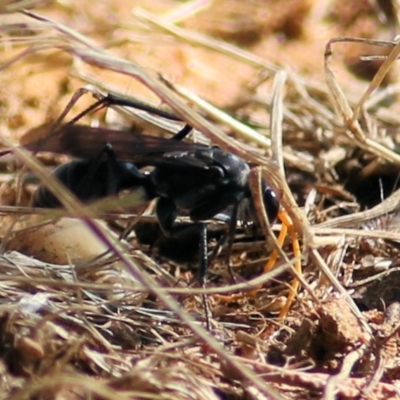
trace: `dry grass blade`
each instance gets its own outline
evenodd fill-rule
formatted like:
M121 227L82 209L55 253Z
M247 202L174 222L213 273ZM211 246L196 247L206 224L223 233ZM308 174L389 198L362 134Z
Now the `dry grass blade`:
M12 13L23 10L24 9L34 8L38 6L43 4L48 3L53 0L17 0L19 1L11 0L2 0L0 4L0 13Z
M239 122L239 121L202 99L200 97L186 89L163 78L162 81L166 83L173 91L177 93L185 99L196 105L201 110L207 113L208 116L221 123L223 123L232 128L233 132L237 133L241 138L259 144L262 148L269 149L271 145L271 139L260 134L256 131L248 126Z
M361 346L360 348L354 351L349 353L346 357L343 363L340 373L329 378L326 385L324 392L323 400L333 400L336 398L338 390L337 386L343 383L350 375L355 363L360 361L360 360L364 355L368 348L368 346Z
M382 80L388 70L396 60L399 49L399 45L396 46L389 57L378 72L375 79L356 107L354 112L348 102L334 75L330 66L330 60L333 54L332 45L338 42L349 41L349 38L338 38L336 39L331 39L326 46L325 55L325 68L327 84L331 91L332 98L335 106L342 118L345 126L354 135L354 139L359 146L390 162L400 165L400 158L398 154L377 142L367 137L363 131L359 123L356 119L361 106L367 99L371 93Z
M283 177L285 176L284 161L283 151L282 147L283 125L282 127L283 119L283 91L284 87L287 77L287 73L283 70L277 72L274 78L273 90L272 99L270 123L271 127L272 149L272 159L276 162Z
M393 47L392 51L390 53L385 60L369 85L368 88L361 98L357 105L355 106L353 119L356 120L359 116L361 110L367 100L371 95L374 91L380 87L384 79L387 75L389 71L393 66L393 65L398 58L400 53L400 44L391 43L374 41L369 41L366 43L372 43L378 45L380 44Z

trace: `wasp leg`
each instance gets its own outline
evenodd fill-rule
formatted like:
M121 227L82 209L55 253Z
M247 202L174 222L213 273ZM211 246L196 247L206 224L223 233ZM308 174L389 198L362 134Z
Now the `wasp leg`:
M183 238L189 235L199 234L199 243L200 259L198 273L198 279L202 287L205 287L208 264L208 259L207 246L208 242L207 225L204 223L196 222L188 224L176 224L175 222L178 212L177 208L174 202L167 198L162 197L158 199L156 213L161 228L165 236L172 238ZM207 329L210 329L210 321L211 312L205 295L202 295L203 304L204 306Z
M193 129L190 125L186 124L183 128L174 135L171 139L174 140L181 140L185 138L192 130Z
M117 173L117 161L111 145L107 144L103 150L99 154L96 158L91 161L87 171L80 181L76 186L77 193L82 193L82 198L86 197L83 192L87 189L89 190L93 181L95 175L99 169L101 164L106 160L107 170L107 175L106 179L107 187L107 195L113 195L117 193L117 188L115 179L113 179Z
M288 231L290 235L292 242L293 256L295 257L295 261L293 267L297 274L301 276L302 272L301 259L301 251L299 241L293 224L286 211L280 210L278 216L282 223L282 228L277 240L280 247L282 247L287 233ZM299 280L295 278L291 283L289 293L286 301L280 312L279 317L281 320L285 318L292 304L297 292L299 285ZM269 272L274 266L279 252L275 249L269 261L266 265L264 269L265 272Z
M168 198L160 197L157 202L157 207L156 211L158 220L161 228L166 237L178 239L193 235L198 234L199 238L200 262L198 274L199 280L202 285L204 284L208 266L207 243L208 240L207 235L207 228L206 224L198 222L183 224L176 224L175 221L178 215L178 210L174 202Z
M140 187L144 190L146 199L151 199L155 196L152 184L146 175L141 172L132 163L125 163L117 160L111 146L107 146L95 159L86 159L76 160L61 165L53 171L53 175L68 189L83 202L88 202L100 199L110 195L114 195L125 189L130 189L136 187ZM62 206L59 200L45 185L41 184L34 194L32 200L32 206L37 207L45 207L56 208Z
M148 180L145 175L141 172L131 163L122 163L118 161L114 152L111 144L107 144L98 157L90 161L89 160L87 171L77 183L75 191L79 194L79 198L84 199L88 198L93 191L93 182L97 182L97 175L105 170L106 174L105 179L105 193L103 193L101 197L109 196L118 194L122 190L137 186L146 186L145 184Z
M278 214L278 218L282 221L282 227L277 239L278 246L283 248L284 241L289 231L290 237L291 235L293 253L295 260L293 267L298 275L302 275L301 258L301 251L298 238L292 222L286 212L281 210ZM279 319L283 320L286 316L292 304L297 292L299 285L299 281L295 278L291 284L289 294L286 301L279 314ZM261 288L260 286L245 293L242 293L230 295L216 295L215 298L222 301L229 302L241 299L245 297L253 297L258 293ZM276 248L272 253L267 263L264 268L264 273L270 272L274 267L280 252Z
M229 273L233 282L237 282L236 281L232 268L232 265L230 261L231 254L237 226L237 224L238 204L235 204L232 211L230 220L229 224L228 241L228 245L226 257L225 262L228 268Z
M102 103L105 107L110 105L119 106L123 106L140 110L168 119L174 121L181 121L181 119L175 115L169 112L156 107L146 103L139 100L132 99L128 99L118 95L109 93L97 102Z

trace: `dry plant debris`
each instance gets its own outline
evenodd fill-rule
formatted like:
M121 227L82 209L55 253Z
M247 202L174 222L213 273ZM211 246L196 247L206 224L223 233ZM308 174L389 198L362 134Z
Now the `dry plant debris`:
M117 93L165 107L196 128L195 140L223 147L245 159L267 177L293 222L303 249L301 287L285 320L276 317L288 294L289 272L293 259L288 242L278 262L278 272L259 277L273 246L272 240L244 240L239 233L230 259L238 280L234 286L226 270L224 246L211 266L206 289L196 287L196 269L169 260L162 255L176 246L175 259L183 255L178 244L152 243L152 249L129 235L124 242L115 239L142 210L128 205L124 199L86 208L46 176L49 170L69 158L47 153L34 156L20 148L0 158L1 237L0 280L0 399L267 399L354 398L377 399L400 398L399 369L399 232L398 228L399 180L399 116L397 60L400 48L392 39L398 28L398 6L396 1L321 1L303 0L256 2L194 0L182 3L171 0L154 0L132 4L123 1L83 2L4 1L0 7L1 53L0 78L1 138L5 147L17 144L23 134L56 120L76 90L88 84L100 91ZM72 233L89 253L75 255L76 246L69 237L58 243L59 253L54 255L47 234L64 216L77 217L97 247L93 250L81 233ZM66 211L33 211L28 204L38 182L28 168L62 196ZM124 127L143 124L143 117L119 109L85 116L80 123ZM259 287L261 282L264 288L254 297L222 302L223 295ZM90 95L82 96L65 118L72 118L93 102ZM157 135L176 131L176 126L158 128L148 120L142 129ZM203 296L206 292L212 314L210 331L206 332ZM215 221L210 223L214 247L220 227ZM140 220L154 225L154 218L147 215ZM45 238L33 245L42 231Z

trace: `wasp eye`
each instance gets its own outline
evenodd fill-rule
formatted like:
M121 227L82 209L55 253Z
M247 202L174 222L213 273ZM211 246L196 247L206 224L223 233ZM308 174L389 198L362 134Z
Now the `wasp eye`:
M275 221L277 217L280 205L279 202L278 197L274 191L269 187L266 187L264 191L263 198L266 210L269 220L271 223Z

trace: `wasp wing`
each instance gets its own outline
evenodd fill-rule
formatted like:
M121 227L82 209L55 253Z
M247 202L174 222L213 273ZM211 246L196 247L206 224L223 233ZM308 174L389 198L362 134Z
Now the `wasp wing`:
M110 144L117 159L145 166L155 166L170 165L202 169L207 169L213 162L212 155L208 146L160 137L145 135L125 130L118 130L74 124L64 124L49 134L50 127L46 125L33 129L23 136L20 142L21 146L33 152L43 151L64 154L83 159L97 157L105 148Z

